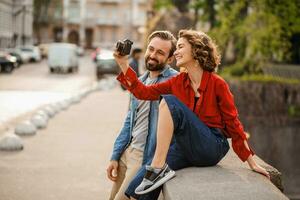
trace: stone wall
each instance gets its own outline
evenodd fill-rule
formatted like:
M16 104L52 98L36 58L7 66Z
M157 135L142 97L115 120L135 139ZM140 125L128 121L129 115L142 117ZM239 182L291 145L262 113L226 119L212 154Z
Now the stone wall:
M230 85L232 93L234 94L235 101L239 111L239 115L246 131L250 132L250 143L257 155L270 164L278 169L283 175L284 192L292 199L300 199L300 167L300 147L299 143L300 139L300 117L291 115L289 111L292 107L300 107L300 85L285 84L277 83L262 83L256 82L227 80Z

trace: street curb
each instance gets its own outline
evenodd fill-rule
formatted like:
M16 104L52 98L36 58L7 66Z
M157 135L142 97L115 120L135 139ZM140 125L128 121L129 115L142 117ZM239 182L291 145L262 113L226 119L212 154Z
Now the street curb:
M46 112L48 117L47 122L55 117L59 112L68 110L69 106L75 105L79 103L85 98L92 93L98 91L104 91L115 88L116 86L116 80L110 81L110 82L105 79L105 80L96 81L91 84L85 88L81 89L70 96L62 100L57 101L49 104L45 104L40 106L37 108L22 114L5 122L1 123L0 124L0 137L2 137L6 132L13 131L16 135L16 127L21 124L25 121L27 121L31 122L31 119L35 116L40 114L38 113L42 111ZM36 128L36 132L37 132L42 128L35 126L37 125L33 124ZM54 113L47 113L47 112L47 108L49 112L51 109ZM19 135L21 138L26 135L27 134L23 135ZM47 124L46 124L45 129L47 128Z

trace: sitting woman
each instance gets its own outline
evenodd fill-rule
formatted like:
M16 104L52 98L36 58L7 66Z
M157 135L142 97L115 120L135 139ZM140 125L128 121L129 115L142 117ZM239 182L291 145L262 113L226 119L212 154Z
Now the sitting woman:
M148 100L157 100L162 98L159 109L159 114L157 132L157 143L154 157L150 166L146 166L146 173L142 182L135 190L135 194L145 194L155 189L176 175L174 170L192 166L204 167L205 166L214 166L225 156L228 151L229 147L227 140L228 137L232 138L232 146L234 151L242 161L247 161L252 170L262 174L269 178L268 172L254 161L253 156L254 154L247 142L247 138L242 125L239 120L233 97L226 82L214 72L220 62L220 58L216 46L208 35L202 32L191 30L180 30L177 44L177 48L174 54L177 62L177 66L185 68L187 72L183 72L165 82L149 86L143 85L138 79L134 71L130 68L126 57L119 55L117 51L113 54L123 73L119 75L118 80L131 92L139 99ZM150 62L156 63L157 62L155 53L150 55ZM172 162L172 166L168 166L165 161ZM170 149L171 140L172 144Z

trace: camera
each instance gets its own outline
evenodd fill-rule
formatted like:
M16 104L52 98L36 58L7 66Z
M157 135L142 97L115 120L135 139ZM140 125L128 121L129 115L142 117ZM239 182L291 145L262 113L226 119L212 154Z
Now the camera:
M118 41L116 45L116 48L120 55L122 56L129 55L130 53L133 42L128 39L123 40L125 41Z

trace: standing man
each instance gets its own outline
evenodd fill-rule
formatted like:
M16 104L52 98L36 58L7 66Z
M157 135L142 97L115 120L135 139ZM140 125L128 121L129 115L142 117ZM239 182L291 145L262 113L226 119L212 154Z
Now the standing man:
M115 141L113 151L110 162L107 169L107 177L114 182L110 197L110 200L121 200L130 199L126 196L132 196L132 194L124 194L139 169L147 163L151 162L154 155L156 144L156 135L159 101L146 101L138 100L133 96L131 95L130 109L127 114L123 127ZM178 73L167 65L173 61L173 54L176 49L176 38L168 31L155 31L148 37L148 46L145 55L145 63L147 71L144 75L140 77L140 80L147 85L153 84L158 82L162 82L176 75Z
M140 76L139 67L139 60L141 59L142 55L142 49L138 48L136 48L132 50L131 57L129 61L129 64L131 68L135 71L138 77Z

